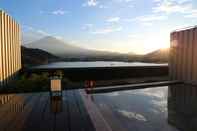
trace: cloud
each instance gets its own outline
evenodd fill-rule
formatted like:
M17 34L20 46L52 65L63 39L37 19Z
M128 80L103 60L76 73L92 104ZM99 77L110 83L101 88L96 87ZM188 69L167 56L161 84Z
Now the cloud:
M148 120L145 118L146 117L141 114L134 112L132 112L124 110L117 110L120 114L130 119L134 119L139 121L143 121L145 122Z
M153 7L153 12L156 13L163 13L161 12L169 14L174 13L180 13L186 18L197 18L197 9L194 8L192 4L192 1L190 0L154 0L157 4L157 6L155 7Z
M94 34L110 34L108 33L118 32L122 30L122 29L121 25L120 27L108 27L101 29L99 29L90 33Z
M161 15L151 14L153 15L149 15L139 16L135 18L128 19L124 19L125 22L131 22L136 21L136 22L141 24L145 26L152 26L155 21L162 21L168 19L167 15Z
M154 8L153 6L153 11L154 13L158 13L163 12L168 14L173 13L184 13L189 12L192 8L192 3L191 5L190 0L156 0L157 4Z
M87 0L87 2L83 3L82 6L86 7L87 6L89 7L93 7L97 6L99 2L96 0Z
M108 6L104 5L99 5L100 10L101 9L105 9L110 8Z
M149 15L139 16L135 18L127 18L122 20L125 22L131 22L135 21L143 23L147 23L146 24L148 23L150 26L150 22L151 23L155 21L160 21L168 19L168 16L166 15L162 15L153 14Z
M52 11L51 14L56 15L63 15L69 12L64 10L59 9L59 10Z
M143 22L150 22L155 21L166 20L167 18L167 16L163 15L147 15L143 16L140 16L133 19L135 22L135 20Z
M44 36L49 36L50 34L42 30L35 30L36 32Z
M112 18L108 18L106 21L106 22L115 23L119 22L120 21L120 17L110 17Z
M93 26L93 24L85 24L80 28L83 30L87 30L85 31L90 30L91 30Z
M152 26L153 24L153 22L143 22L142 25L145 26Z
M134 0L132 0L125 0L125 2L130 2Z
M135 39L142 39L140 35L134 34L130 34L129 33L128 38Z
M126 2L127 3L132 1L134 0L112 0L115 2L120 2L118 3Z
M41 14L45 14L56 15L64 15L69 13L70 12L62 9L58 9L53 11L47 11L49 12L45 11L40 11Z
M22 44L27 44L40 39L46 36L50 36L50 34L42 30L39 30L32 27L31 26L23 25L22 27L23 31L22 40Z
M194 9L184 15L185 18L197 18L197 9Z

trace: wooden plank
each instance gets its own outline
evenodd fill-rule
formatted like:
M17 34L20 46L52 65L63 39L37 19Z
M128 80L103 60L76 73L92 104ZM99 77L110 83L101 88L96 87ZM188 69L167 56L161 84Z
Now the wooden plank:
M197 56L197 28L195 28L194 31L194 41L193 46L194 52L193 56L194 54L193 61L193 79L196 83L197 81L197 58L196 60Z
M184 42L183 44L184 40L184 34L182 30L181 32L177 32L178 34L177 40L178 44L177 51L178 51L178 55L177 60L178 58L177 63L177 70L176 68L177 72L177 80L181 80L179 81L183 80L182 70L183 66L183 48L184 44L183 46Z
M29 96L23 94L17 95L16 95L7 103L3 105L0 109L0 117L3 118L0 123L0 130L2 130L6 129L9 125L9 123L11 123L15 117L17 115L18 115L17 109L20 109L16 107L20 107L17 105L21 105L22 108L23 105L29 97ZM20 108L21 110L23 109L21 108Z
M179 32L177 32L177 42L178 44L176 50L177 48L177 64L176 71L177 69L176 73L177 79L178 80L182 79L180 78L181 74L180 75L180 70L181 58L182 60L181 55L181 40L180 42L181 38L181 33Z
M188 38L187 34L188 36L187 31L183 31L184 34L183 39L184 37L183 44L183 59L182 57L183 61L183 64L182 62L183 66L183 75L182 73L183 77L183 80L186 81L187 81L187 36Z
M175 35L173 35L177 32L172 32L174 33L171 33L170 39L171 43L170 47L171 45L170 50L170 60L169 64L170 68L169 67L170 71L170 78L171 80L175 80L175 75L176 71L175 67L176 63L175 58L175 50L176 44L175 46L176 42L175 44L176 40Z
M87 93L93 94L94 93L107 93L117 91L131 90L138 89L148 88L152 87L151 88L155 87L164 86L172 85L182 83L179 81L165 81L163 82L158 82L146 83L134 84L122 85L114 86L110 86L95 88L91 90L87 90Z
M191 71L192 67L192 59L193 61L192 57L193 53L192 50L193 52L192 48L193 36L193 29L191 29L187 31L187 58L186 56L187 62L187 75L186 73L187 77L187 80L189 83L192 79L191 75L192 77L192 69Z
M94 131L95 129L95 128L92 121L91 120L89 115L87 111L88 109L85 108L84 102L83 102L80 93L79 95L79 91L75 91L74 94L75 99L76 97L76 102L79 109L79 111L81 115L83 120L82 121L83 126L84 124L85 130L86 131Z
M174 68L174 73L173 80L177 80L178 76L177 78L177 73L178 69L177 71L178 61L178 55L177 55L179 43L178 42L178 32L175 32L174 35L174 41L175 41L174 45L175 43L174 48L174 60L173 58L174 63L173 70Z
M49 98L47 93L42 93L39 100L37 101L35 106L33 108L24 125L23 131L24 130L33 131L37 130L40 130L40 125L43 123L42 118L43 113L46 105L47 101Z
M4 38L5 36L5 63L6 77L6 82L8 80L9 74L9 67L8 54L9 56L8 51L8 38L7 31L8 33L7 26L8 26L7 21L7 15L6 13L4 18L5 24L4 22L5 26L4 30L5 32L4 31L5 35Z
M55 114L55 129L53 130L58 131L69 131L69 118L68 118L69 116L68 111L67 98L65 94L65 92L63 92L62 97L63 98L59 97L52 99L52 103L50 103L54 106L57 106L55 107L57 112Z
M184 37L184 33L182 30L180 33L180 38L179 36L180 42L179 41L180 53L180 60L179 67L180 65L179 71L179 76L180 74L179 78L181 78L178 80L183 80L183 51Z
M50 96L48 96L48 97L44 111L42 117L43 117L42 121L43 121L40 126L40 130L43 131L53 131L54 130L55 116L51 111L50 106Z
M107 122L104 118L100 111L97 107L92 101L91 96L90 96L85 93L86 92L81 90L80 92L81 96L82 99L89 115L94 125L96 131L112 131L111 127L109 126Z
M73 131L85 131L85 128L83 124L82 123L83 120L76 103L76 98L74 96L74 91L67 91L66 94L67 94L68 102L69 113L70 117L69 116L70 124L70 130Z
M17 103L16 110L16 114L17 115L13 116L13 120L9 122L5 130L8 131L18 130L22 130L24 126L24 124L26 120L26 119L30 113L32 109L32 108L36 103L36 102L39 97L36 95L40 95L39 94L35 95L36 94L26 94L28 95L27 99L24 102L20 103L21 102Z
M172 76L173 72L173 68L172 70L173 64L173 35L172 34L174 33L170 33L170 46L169 59L169 74L170 80L173 80Z
M11 19L10 23L11 21L10 28L10 33L11 47L11 54L9 55L13 56L11 58L11 69L12 75L14 72L14 67L13 69L14 65L13 60L14 53L13 55L13 50L14 46L12 45L14 45L13 38L13 19Z
M0 109L4 108L4 105L8 103L10 102L8 101L11 101L14 97L16 95L12 94L2 94L4 95L0 95Z
M11 65L10 56L11 58L10 53L11 53L10 50L10 24L9 26L10 22L10 18L7 14L6 18L7 22L7 28L6 26L7 30L7 50L8 58L7 56L8 66L8 79L10 79L11 75Z
M119 107L121 106L119 105L120 106L114 105L119 103L113 103L108 99L103 98L105 99L102 98L104 97L102 97L94 99L95 103L102 103L102 104L101 108L98 104L99 109L101 112L105 120L111 128L112 131L126 131L131 129L127 128L127 126L125 126L126 122L128 123L127 121L123 120L124 121L125 121L124 125L123 125L121 120L120 119L117 115L120 115L117 112L116 108ZM131 128L134 129L138 129L136 128ZM136 126L134 125L133 125L134 127ZM105 101L104 103L102 102Z
M4 12L0 11L0 87L3 86L3 57L2 59L3 55L2 53L3 45L3 39L2 36L3 38L2 33L2 27L3 29L2 24L3 26L2 21L3 17L3 13Z
M5 85L6 73L6 63L4 62L6 62L5 58L6 60L5 55L5 19L4 21L5 17L5 13L3 11L2 14L2 20L1 18L2 22L1 25L2 23L2 54L3 68L3 81Z
M14 59L14 71L15 73L17 68L16 67L17 62L16 64L16 42L15 44L16 38L16 25L15 20L13 26L14 24L14 32L13 30L14 34L14 57L13 55Z

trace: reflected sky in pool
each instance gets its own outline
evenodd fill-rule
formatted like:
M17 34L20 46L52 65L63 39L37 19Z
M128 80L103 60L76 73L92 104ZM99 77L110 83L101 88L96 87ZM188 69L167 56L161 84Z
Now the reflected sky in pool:
M117 126L122 130L147 131L177 131L177 129L170 125L167 120L168 116L167 104L168 94L168 87L161 87L157 88L154 88L142 89L119 92L116 92L104 94L100 94L94 95L94 101L99 108L107 122L109 123L113 130L117 130Z

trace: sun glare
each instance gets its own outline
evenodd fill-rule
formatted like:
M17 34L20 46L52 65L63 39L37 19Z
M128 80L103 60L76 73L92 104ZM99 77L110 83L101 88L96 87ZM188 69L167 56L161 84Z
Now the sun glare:
M166 49L170 47L170 42L168 38L163 38L165 37L161 38L163 37L156 37L154 38L148 38L148 39L144 41L145 45L144 52L151 52L155 50L162 49Z

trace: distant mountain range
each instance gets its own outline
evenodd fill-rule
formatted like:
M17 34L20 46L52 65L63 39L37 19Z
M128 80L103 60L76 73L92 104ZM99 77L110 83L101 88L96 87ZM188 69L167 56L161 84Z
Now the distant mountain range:
M169 49L160 49L158 50L157 50L153 52L149 53L145 55L144 55L143 59L148 62L168 62L169 58L169 53L170 53Z
M24 67L38 65L42 64L46 64L50 62L58 61L59 59L58 57L51 54L45 51L38 49L33 49L27 48L22 46L21 53L22 51L22 63Z
M100 51L87 49L75 46L53 37L49 36L48 36L46 37L45 37L27 44L24 44L25 47L22 48L23 60L25 65L32 65L45 64L49 62L58 61L94 61L98 60L109 61L132 61L153 62L160 62L158 63L168 62L169 54L169 50L167 49L163 49L155 51L145 55L137 55L133 53L123 54L114 52Z
M105 56L115 57L124 56L125 54L124 55L119 53L110 52L104 51L100 51L87 49L75 46L67 43L54 37L48 36L41 39L24 45L26 47L36 49L40 49L48 52L62 58L81 58L81 59L85 58L89 58L96 57L96 58L100 57L105 58Z

